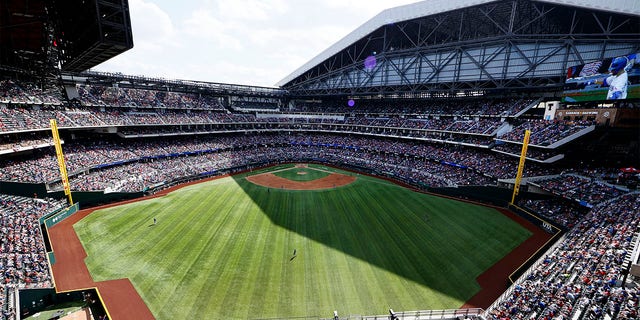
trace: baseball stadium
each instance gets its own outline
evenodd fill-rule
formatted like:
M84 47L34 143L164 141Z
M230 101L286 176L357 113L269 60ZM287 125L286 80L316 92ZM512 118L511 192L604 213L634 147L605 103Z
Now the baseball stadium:
M270 87L94 71L94 67L135 47L128 0L0 1L0 269L4 278L0 286L0 319L330 319L334 320L513 319L640 319L640 297L640 111L640 2L633 0L428 0L383 10Z

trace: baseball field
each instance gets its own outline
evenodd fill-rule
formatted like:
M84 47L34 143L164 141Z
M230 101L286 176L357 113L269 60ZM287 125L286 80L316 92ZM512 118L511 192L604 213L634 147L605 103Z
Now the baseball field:
M476 278L531 236L531 232L493 208L443 198L409 190L385 180L316 165L303 166L283 165L187 186L161 197L93 211L73 226L87 254L85 262L94 281L128 278L156 319L245 319L312 316L331 317L335 309L342 315L385 314L388 309L411 310L459 308L480 290Z

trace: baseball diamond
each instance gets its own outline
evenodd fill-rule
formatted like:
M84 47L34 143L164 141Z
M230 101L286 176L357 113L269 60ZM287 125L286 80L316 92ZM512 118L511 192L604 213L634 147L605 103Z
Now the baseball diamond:
M319 313L332 306L357 314L376 309L381 312L379 301L409 309L418 309L426 301L435 308L482 307L491 302L501 291L494 289L497 281L524 260L551 236L521 219L514 223L512 215L496 209L415 192L386 181L364 175L354 178L355 173L334 169L328 176L351 177L351 183L327 189L326 177L318 179L320 189L314 191L309 181L304 190L275 187L253 184L251 177L276 177L274 173L289 171L295 175L300 168L289 166L269 168L183 187L160 197L97 210L73 225L82 245L76 244L80 259L76 262L82 265L82 248L88 251L84 260L91 276L81 284L76 272L64 273L75 268L65 265L54 265L57 286L63 286L69 277L76 287L93 286L95 281L99 288L120 285L129 288L121 279L129 279L155 318L170 319L186 314L194 318L293 317ZM50 235L74 233L56 226L50 230ZM427 225L420 217L427 210L431 218ZM509 261L501 268L498 263L511 253ZM293 261L289 255L295 247L298 251ZM322 170L319 166L311 165L307 170ZM158 225L153 225L151 215L158 218ZM491 247L476 244L491 242ZM128 310L115 305L114 310ZM74 242L66 238L67 247ZM285 178L272 181L277 185Z
M0 320L37 319L136 320L214 319L293 320L550 320L635 320L640 313L640 0L476 0L296 1L0 0Z

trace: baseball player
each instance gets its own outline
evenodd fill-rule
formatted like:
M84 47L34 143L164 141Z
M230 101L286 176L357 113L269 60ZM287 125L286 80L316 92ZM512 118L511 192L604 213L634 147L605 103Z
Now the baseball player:
M613 59L608 69L611 75L603 79L599 79L595 82L607 87L608 85L609 89L607 95L607 100L613 100L626 99L627 95L628 79L628 75L626 71L626 67L629 62L628 58L624 56L620 56Z

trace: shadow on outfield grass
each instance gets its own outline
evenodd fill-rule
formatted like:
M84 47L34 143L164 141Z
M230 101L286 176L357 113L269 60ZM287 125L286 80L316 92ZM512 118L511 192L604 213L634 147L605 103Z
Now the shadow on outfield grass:
M349 187L314 191L298 191L269 188L254 185L243 178L247 175L233 176L236 181L270 219L273 223L337 250L463 302L469 299L480 289L475 278L498 261L529 236L523 231L519 242L503 239L495 227L505 223L501 214L490 214L491 218L477 215L493 209L422 194L385 183L368 182L360 179ZM389 286L401 286L400 282Z

